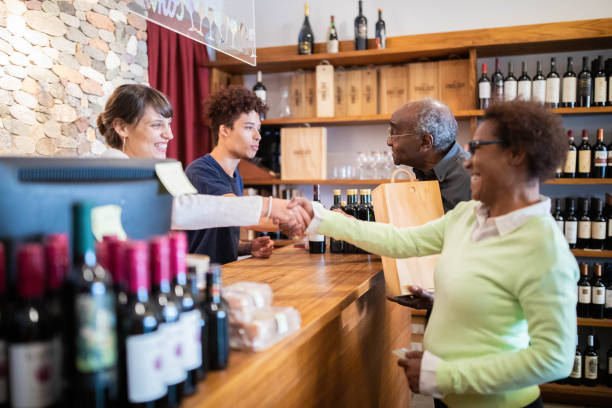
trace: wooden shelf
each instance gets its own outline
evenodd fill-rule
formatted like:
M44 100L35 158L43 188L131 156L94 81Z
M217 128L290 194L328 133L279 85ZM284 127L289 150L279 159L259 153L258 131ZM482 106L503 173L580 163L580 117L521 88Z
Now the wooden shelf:
M596 327L612 327L612 319L603 319L585 318L581 318L580 316L577 320L577 325L579 326Z
M612 250L595 250L575 249L571 249L572 253L577 257L581 257L602 258L612 258Z
M595 178L590 179L578 178L557 178L553 179L550 179L545 182L545 184L558 185L593 185L612 184L612 178L599 179Z
M269 179L243 179L244 185L273 185L292 184L297 185L312 184L335 185L376 185L384 183L389 183L389 179L335 179L319 180L315 179L293 180ZM396 180L396 182L408 181L410 180Z
M545 402L554 402L554 401L567 403L578 404L581 406L590 405L604 406L609 407L612 400L612 388L602 385L598 385L594 387L582 386L574 386L567 384L562 384L548 383L540 385L540 389L542 393ZM601 375L606 375L602 371Z

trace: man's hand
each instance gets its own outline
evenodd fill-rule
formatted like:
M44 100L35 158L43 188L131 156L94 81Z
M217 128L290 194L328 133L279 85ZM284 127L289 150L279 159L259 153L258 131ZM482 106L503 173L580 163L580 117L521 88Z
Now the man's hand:
M434 300L434 295L425 290L418 286L414 285L409 288L412 294L408 295L398 296L392 297L388 296L387 299L391 301L395 302L403 306L409 307L415 309L422 309L429 310L432 308Z
M259 237L251 241L251 252L250 252L253 257L260 258L269 258L274 248L274 242L267 236Z
M411 351L405 353L405 358L398 360L398 365L404 368L404 371L409 384L410 390L416 393L419 393L419 387L421 364L422 360L423 352L419 351Z
M311 220L311 218L303 208L299 206L293 208L289 208L290 201L273 198L271 216L272 220L279 225L280 230L286 235L291 237L303 235Z

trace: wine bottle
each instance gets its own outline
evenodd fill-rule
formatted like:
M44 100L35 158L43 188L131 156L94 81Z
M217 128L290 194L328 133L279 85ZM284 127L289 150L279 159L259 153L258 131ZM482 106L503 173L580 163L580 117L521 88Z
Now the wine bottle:
M593 85L594 83L593 102L594 106L606 106L607 87L606 74L604 70L603 61L603 57L600 55L597 60L596 64L597 68L594 78Z
M339 48L338 35L334 20L334 16L332 14L330 24L327 35L327 40L326 45L327 53L339 53Z
M502 72L501 74L499 58L495 58L495 71L492 76L492 103L504 101L504 78Z
M578 227L578 240L577 238L576 248L583 249L587 249L590 247L591 229L591 221L588 213L589 211L589 202L587 198L580 198L579 202Z
M603 201L599 198L592 198L592 208L593 212L591 216L591 241L590 248L597 250L603 250L605 246L606 236L606 227L607 221L603 214Z
M363 221L372 222L374 221L374 215L373 208L371 204L371 189L360 189L360 202L356 210L356 218ZM365 250L359 249L358 253L367 253Z
M362 0L358 0L359 8L359 13L354 22L355 40L355 50L367 50L367 18L363 15L362 8Z
M524 60L522 63L521 75L518 80L518 98L522 100L529 101L531 100L532 83L530 78L527 72L527 64Z
M589 317L591 297L591 285L589 281L588 263L579 263L580 274L580 278L577 285L578 287L578 294L577 313L578 317Z
M298 54L303 55L309 55L314 53L314 37L309 21L309 3L305 3L304 7L305 9L305 16L304 21L300 30L298 37Z
M605 247L606 250L612 250L612 194L606 193L605 198L604 216L607 220L607 231Z
M6 257L4 244L0 240L0 367L4 367L0 371L0 408L8 408L7 391L7 355L6 342L7 330L6 326L8 317L7 308L6 286L7 282L6 263Z
M610 279L606 287L605 294L605 296L604 317L608 319L612 318L612 279Z
M203 308L205 292L205 276L202 274L201 280L198 276L196 266L190 264L187 269L187 283L186 288L191 294L195 302L195 308L200 311L199 330L201 349L202 363L196 372L197 381L202 381L206 379L208 371L208 366L206 362L206 355L208 347L207 330ZM201 292L199 286L199 285L201 285Z
M602 279L602 265L598 263L595 263L593 268L594 272L594 276L591 285L591 294L590 317L593 318L602 319L604 316L605 300L605 285Z
M563 178L575 178L576 176L577 151L577 147L574 143L574 136L572 130L568 130L569 147L566 156L566 160L564 165L564 169Z
M607 353L607 368L608 366L607 375L607 380L606 382L607 386L612 388L612 345L611 345Z
M181 394L187 374L182 362L183 339L182 326L180 322L180 306L171 289L170 267L169 258L170 250L168 237L162 236L150 240L150 267L152 278L152 302L156 307L156 313L159 324L159 333L162 340L163 362L163 368L165 383L168 387L167 404L168 408L174 408L179 406L182 398Z
M132 241L127 246L124 253L128 280L127 304L119 312L119 326L118 335L121 370L123 400L124 406L129 407L155 408L165 406L167 391L164 375L162 341L158 329L159 322L156 317L153 304L150 300L150 277L148 267L148 253L146 243L142 241Z
M343 253L343 240L337 240L330 236L329 240L330 244L330 253ZM334 196L334 200L333 204L330 208L330 210L341 209L341 189L334 189L333 192Z
M561 209L561 201L559 198L555 199L555 208L552 214L562 234L564 231L564 218Z
M575 72L573 70L573 57L568 57L568 64L566 72L563 76L562 85L562 100L561 107L574 108L576 105L577 79Z
M556 58L552 56L551 61L551 69L546 79L546 96L545 101L547 106L551 108L556 108L559 106L560 94L560 77L556 70Z
M347 214L356 218L357 196L357 189L348 189L347 192L347 204L342 210ZM356 247L351 243L344 241L344 253L356 253Z
M170 252L170 269L173 280L172 290L178 301L180 308L180 315L179 320L182 327L183 337L183 352L182 356L183 366L186 372L186 377L181 392L182 397L194 394L197 390L197 372L202 364L201 323L201 314L198 308L196 308L197 301L187 286L186 262L187 242L186 234L178 231L174 231L169 234Z
M17 297L11 311L7 325L8 371L10 403L12 407L51 407L56 401L56 394L53 387L60 381L54 377L59 371L54 367L53 340L55 330L51 323L47 310L44 304L44 284L45 280L43 247L39 244L26 244L18 248Z
M518 83L516 78L513 74L513 66L512 62L508 62L508 74L504 81L504 101L510 101L514 100L517 96Z
M206 360L209 369L215 370L226 369L229 357L229 319L227 307L225 306L221 296L221 266L218 264L211 264L206 274L206 293L205 302L203 307L207 329L207 341L208 351Z
M536 102L544 104L546 97L546 79L542 72L542 66L540 61L537 61L537 70L532 82L532 100Z
M267 90L264 84L263 83L262 77L262 73L261 71L257 71L257 81L253 88L254 93L259 97L264 104L268 103L267 102ZM262 115L261 119L263 120L265 117L263 113L260 115Z
M607 95L608 93L607 102L607 106L612 106L612 58L608 58L605 62L605 69L607 80L608 88Z
M583 57L583 67L578 76L577 103L579 107L591 107L592 80L592 76L588 68L588 57Z
M566 211L564 227L564 233L569 246L572 249L576 248L577 236L577 223L578 221L574 214L575 208L575 200L569 197L566 201Z
M325 236L320 234L312 233L309 236L309 252L314 254L318 254L325 253ZM313 201L320 202L320 185L316 183L313 187Z
M91 217L92 203L78 203L73 206L73 248L72 252L73 266L65 282L63 297L64 324L64 348L65 354L64 365L71 391L67 392L68 405L98 408L115 406L118 395L116 317L115 299L110 275L96 260L94 249L94 239L91 226ZM94 331L97 336L89 336Z
M589 178L591 175L591 146L588 141L588 134L587 130L582 130L582 142L578 149L578 178Z
M487 74L487 64L482 62L482 74L478 81L479 101L479 109L487 109L491 98L491 81Z
M592 167L591 178L606 178L607 158L607 148L603 141L604 137L602 127L597 132L597 143L593 147Z
M380 7L378 10L378 19L375 26L375 32L377 48L382 49L386 49L386 26L385 22L382 18L382 10Z
M103 248L106 253L107 260L104 262L108 264L108 270L112 278L114 291L116 295L116 307L118 308L123 305L127 304L127 282L124 251L127 244L123 241L119 241L115 236L105 236L103 239L102 245L97 248Z
M595 349L594 334L589 334L587 338L587 347L584 353L585 370L584 377L584 385L593 387L597 385L598 375L599 356L596 347Z
M577 333L576 338L576 348L573 367L569 379L569 384L576 386L581 385L582 381L582 375L583 357L579 347L579 338Z

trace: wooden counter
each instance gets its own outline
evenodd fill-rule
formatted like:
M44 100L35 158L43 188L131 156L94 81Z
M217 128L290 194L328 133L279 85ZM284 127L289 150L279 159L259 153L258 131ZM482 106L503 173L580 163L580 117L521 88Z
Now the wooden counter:
M376 256L331 254L315 255L291 246L275 250L270 259L249 259L225 265L223 269L224 286L243 280L267 283L272 287L274 294L273 305L293 306L300 312L302 319L301 330L267 350L257 353L231 351L228 370L208 373L206 381L200 383L198 393L184 401L182 408L232 407L409 407L410 392L402 369L396 365L392 349L410 346L411 319L410 310L385 300L381 259Z

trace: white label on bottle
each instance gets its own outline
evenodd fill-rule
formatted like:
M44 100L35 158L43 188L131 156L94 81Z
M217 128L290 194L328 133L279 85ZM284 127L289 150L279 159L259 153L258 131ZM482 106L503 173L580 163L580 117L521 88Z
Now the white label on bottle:
M608 166L612 166L612 149L610 149L609 151L608 149L607 160L607 164Z
M591 222L589 221L579 221L578 224L578 238L583 239L590 239L591 237Z
M0 339L0 403L7 403L7 381L6 374L7 376L6 346L6 342Z
M60 399L62 394L62 373L63 351L63 347L61 339L61 336L57 335L53 340L53 357L54 379L55 381L53 385L54 393L54 397L57 402Z
M536 102L544 103L546 98L546 81L544 80L537 80L532 82L532 100Z
M531 81L525 80L523 81L518 81L518 98L526 101L530 101L531 99L531 95L532 85Z
M37 342L13 344L9 345L9 358L11 406L17 408L30 408L45 407L54 403L53 387L55 383L53 376L55 372L53 365L53 345L51 341L46 342Z
M591 221L591 238L599 240L604 240L606 237L606 222L597 221L593 221L592 223Z
M612 103L612 76L609 76L608 79L608 102Z
M603 77L596 77L594 81L594 102L598 103L596 102L604 103L606 99L606 79Z
M577 77L569 77L563 78L562 85L562 102L567 103L576 102Z
M608 374L611 375L612 375L612 357L608 357Z
M586 304L590 304L591 300L591 286L578 286L578 303Z
M184 369L188 371L198 368L202 365L202 341L201 337L202 325L200 310L193 310L191 311L182 313L180 317L180 321L183 327L183 343L184 347L183 362Z
M163 343L163 362L165 383L168 385L174 385L186 380L187 373L183 366L182 356L184 347L183 342L182 324L178 321L170 323L162 323L159 327L159 333Z
M592 304L603 305L605 304L605 288L603 287L593 287L592 290L592 297L591 302Z
M548 103L558 103L560 98L560 78L548 78L546 81L546 97L545 101Z
M585 378L593 380L596 380L598 377L598 357L596 356L585 356Z
M569 244L575 244L577 240L577 221L565 221L565 237Z
M267 91L265 90L259 89L261 90L256 90L254 91L257 96L261 99L264 104L266 103L267 93Z
M276 322L277 332L280 336L281 335L287 332L289 328L287 316L286 317L285 313L280 312L275 315L275 320Z
M517 93L517 81L505 81L504 84L504 101L511 101L515 99L516 99Z
M593 165L596 167L603 167L607 166L607 155L608 157L607 151L595 151L594 154L594 161Z
M480 82L479 85L479 99L490 99L491 95L491 86L490 82Z
M575 173L576 169L576 151L574 150L568 150L567 152L564 170L565 173Z
M309 234L308 236L308 240L312 242L323 242L325 238L325 236L324 235L314 234Z
M579 153L578 161L579 173L589 173L591 170L591 151L589 150L580 150Z
M164 379L162 340L156 330L155 332L139 335L128 336L126 340L126 354L128 397L129 402L136 403L150 402L159 399L167 393L167 388Z
M606 297L605 308L612 308L612 290L608 289L606 289Z
M571 372L570 377L575 379L579 379L581 378L582 370L582 356L578 355L575 355L574 362L574 364Z
M327 53L338 53L339 49L339 45L338 40L328 40L327 45Z
M564 221L562 220L558 220L556 221L557 225L563 234L564 228Z

